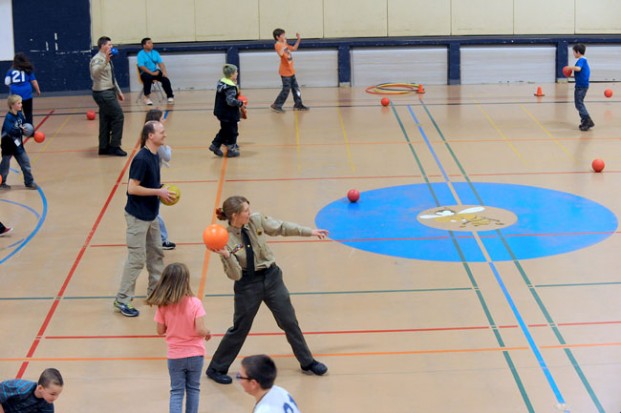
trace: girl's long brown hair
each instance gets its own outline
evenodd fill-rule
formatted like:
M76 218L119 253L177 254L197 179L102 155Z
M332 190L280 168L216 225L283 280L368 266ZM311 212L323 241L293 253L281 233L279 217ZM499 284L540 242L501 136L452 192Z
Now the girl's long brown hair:
M158 283L153 291L149 295L145 302L149 305L164 306L177 303L187 296L194 296L190 286L190 273L188 267L182 263L172 263L166 266Z

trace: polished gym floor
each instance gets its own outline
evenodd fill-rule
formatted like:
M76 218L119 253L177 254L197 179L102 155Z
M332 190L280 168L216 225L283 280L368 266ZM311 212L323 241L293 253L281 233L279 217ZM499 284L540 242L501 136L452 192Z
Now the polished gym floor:
M330 230L330 239L273 238L271 245L284 274L302 328L314 355L330 367L326 377L304 375L269 311L262 307L239 357L263 352L275 358L279 371L277 383L291 391L303 413L346 412L478 412L618 412L621 408L621 322L618 218L621 211L620 91L615 84L593 83L585 102L597 126L587 132L578 131L579 118L573 104L573 84L543 84L541 97L534 96L538 85L426 86L426 93L391 94L388 107L380 106L381 95L367 93L363 88L305 88L302 93L309 112L293 112L291 98L281 115L268 109L279 90L244 90L249 102L249 118L240 123L241 158L217 158L207 149L219 125L213 114L213 91L177 92L175 105L160 104L166 113L167 142L174 152L170 167L162 169L163 182L176 184L182 192L180 203L160 209L177 249L165 252L165 263L180 261L190 266L193 290L203 301L214 338L207 343L206 364L233 318L232 282L225 276L218 258L207 251L202 242L202 229L215 221L214 210L229 195L242 194L250 200L252 209L281 219ZM25 190L20 169L13 160L8 180L12 190L0 192L0 220L15 231L0 239L0 332L0 377L35 379L45 367L58 367L65 377L65 389L55 406L58 412L162 412L168 409L169 386L164 339L155 335L154 310L145 305L146 271L139 278L135 303L142 315L130 320L112 309L126 255L124 208L130 158L97 156L98 122L86 120L85 111L98 109L89 95L35 98L35 126L46 134L44 143L26 142L39 191ZM203 376L200 412L251 412L254 402L237 383L221 386ZM126 96L123 147L133 156L147 108L132 93ZM607 164L602 173L593 173L590 163L600 157ZM345 196L352 187L361 192L360 201L351 204ZM607 87L616 92L611 99L603 96ZM239 358L229 371L233 376L239 369Z

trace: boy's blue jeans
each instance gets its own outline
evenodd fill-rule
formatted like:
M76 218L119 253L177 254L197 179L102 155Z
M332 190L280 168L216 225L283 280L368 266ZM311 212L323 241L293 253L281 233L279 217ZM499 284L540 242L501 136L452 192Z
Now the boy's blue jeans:
M588 90L588 87L575 87L574 96L575 103L575 107L578 111L581 118L583 120L589 117L589 114L584 104L584 100Z
M24 176L24 182L27 187L33 184L34 180L32 173L30 161L28 156L22 144L22 145L16 147L15 152L11 155L2 155L2 160L0 163L0 175L2 178L2 182L7 182L7 178L9 170L11 157L15 157L21 169Z

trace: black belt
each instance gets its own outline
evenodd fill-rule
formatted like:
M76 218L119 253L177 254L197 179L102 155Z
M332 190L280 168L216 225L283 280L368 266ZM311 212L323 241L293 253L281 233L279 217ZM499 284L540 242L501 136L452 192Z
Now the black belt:
M113 89L108 89L104 90L96 91L93 90L93 93L100 93L112 91L115 91L115 88L111 88Z
M269 270L273 269L276 265L274 262L270 267L262 269L256 270L255 268L254 275L255 276L264 276ZM242 270L242 275L243 277L247 277L248 275L246 271L244 270Z

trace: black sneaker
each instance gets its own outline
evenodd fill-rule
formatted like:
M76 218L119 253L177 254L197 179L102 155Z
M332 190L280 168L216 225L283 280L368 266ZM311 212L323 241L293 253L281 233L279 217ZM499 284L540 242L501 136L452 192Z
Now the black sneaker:
M231 384L233 379L229 376L223 373L217 371L211 368L208 368L206 372L207 377L216 382L220 384Z
M209 150L213 152L216 156L221 157L225 154L217 147L213 144L211 144L209 148Z
M30 183L32 184L25 185L27 189L36 190L39 188L38 185L34 182Z
M277 106L274 104L273 103L270 107L274 112L281 113L285 113L285 112L282 108L282 107Z
M3 184L0 184L0 190L10 190L11 188L11 186L5 183L1 183Z
M109 152L110 155L114 156L118 156L123 157L127 156L127 152L126 152L119 147L110 147Z
M298 105L300 106L294 106L293 110L296 111L306 111L310 110L310 108L306 106L302 105Z
M170 241L166 241L162 243L162 249L165 250L171 250L175 249L176 245L176 244Z
M5 227L3 231L0 232L0 237L4 236L8 234L13 231L13 228L11 227Z
M129 317L136 317L141 313L130 304L128 304L122 303L117 300L115 300L113 304L116 309L124 316Z
M312 373L319 376L324 375L328 370L327 366L324 364L316 360L312 360L314 361L309 365L305 367L300 367L303 371Z
M110 148L108 147L104 147L106 148L99 148L98 153L98 155L110 155Z
M240 155L240 153L238 149L236 149L234 145L229 145L231 146L227 146L227 157L230 158L235 157L239 157Z

